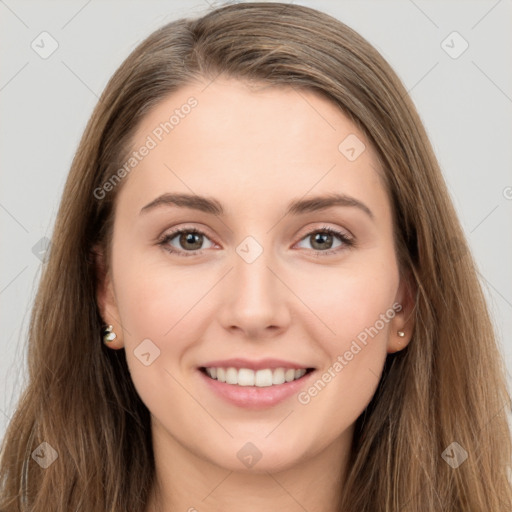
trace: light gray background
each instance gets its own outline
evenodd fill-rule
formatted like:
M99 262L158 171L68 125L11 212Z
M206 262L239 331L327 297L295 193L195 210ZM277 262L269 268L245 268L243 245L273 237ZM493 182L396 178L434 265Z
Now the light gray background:
M42 264L32 248L45 236L50 238L61 193L76 147L97 99L113 72L134 47L153 30L173 19L200 14L221 2L191 1L122 1L88 0L44 1L0 0L0 46L1 50L0 87L0 156L1 160L0 215L0 315L2 356L0 360L0 434L2 438L26 377L26 331ZM486 291L510 377L512 366L512 6L511 0L487 1L423 1L417 0L329 1L295 1L322 10L338 18L359 32L377 47L398 73L416 104L438 156L453 199L478 264L482 283ZM44 30L58 42L58 50L44 60L30 46ZM455 30L469 43L468 49L455 60L440 45ZM451 37L444 43L461 50L461 41Z

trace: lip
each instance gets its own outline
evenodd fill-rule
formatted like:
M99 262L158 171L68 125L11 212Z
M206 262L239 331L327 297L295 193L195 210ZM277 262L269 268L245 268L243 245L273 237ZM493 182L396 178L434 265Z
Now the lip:
M304 368L306 369L313 368L308 365L305 365L301 363L294 362L271 358L262 359L257 361L240 358L231 358L233 359L211 361L200 366L200 368L211 367L219 367L226 368L233 367L237 369L244 368L255 370L283 368L288 369L300 369Z
M274 406L282 402L293 395L297 394L301 389L308 385L312 375L316 374L315 370L309 372L299 379L281 384L263 387L251 386L241 386L224 383L210 377L203 371L199 367L198 372L207 387L218 396L235 406L248 409L262 409ZM300 365L293 368L305 368ZM268 365L263 368L270 368ZM249 366L240 366L246 368Z

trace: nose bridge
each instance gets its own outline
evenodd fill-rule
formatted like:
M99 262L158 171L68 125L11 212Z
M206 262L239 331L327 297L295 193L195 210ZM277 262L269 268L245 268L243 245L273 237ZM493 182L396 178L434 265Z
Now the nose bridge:
M272 268L275 260L273 248L271 246L271 237L260 235L257 240L255 236L248 235L239 243L235 250L236 254L234 261L235 268L234 273L235 285L239 288L241 292L248 292L249 295L254 294L269 293L274 288L274 284L275 277L268 267Z
M288 315L285 308L282 285L274 274L276 263L275 252L271 245L271 236L258 235L254 236L248 235L236 246L233 256L233 270L227 283L226 298L223 309L223 323L226 328L237 327L251 337L262 337L266 328L271 327L282 327L286 324Z

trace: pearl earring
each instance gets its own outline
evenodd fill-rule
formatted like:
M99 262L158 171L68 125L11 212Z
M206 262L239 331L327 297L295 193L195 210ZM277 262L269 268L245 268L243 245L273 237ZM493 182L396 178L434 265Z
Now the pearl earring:
M108 325L103 331L103 339L104 343L109 343L116 339L117 335L113 331L113 327L112 325Z
M398 332L397 330L397 334L399 337L403 337L405 336L405 332L400 330Z

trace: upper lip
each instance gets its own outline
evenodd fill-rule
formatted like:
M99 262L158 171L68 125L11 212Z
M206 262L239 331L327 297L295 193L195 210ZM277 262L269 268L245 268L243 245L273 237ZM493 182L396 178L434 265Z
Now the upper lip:
M210 361L204 364L199 368L219 367L226 368L233 367L238 369L245 368L254 370L283 368L292 369L301 369L303 368L308 369L313 367L299 363L277 359L269 358L258 360L250 360L242 358L235 358L231 359Z

